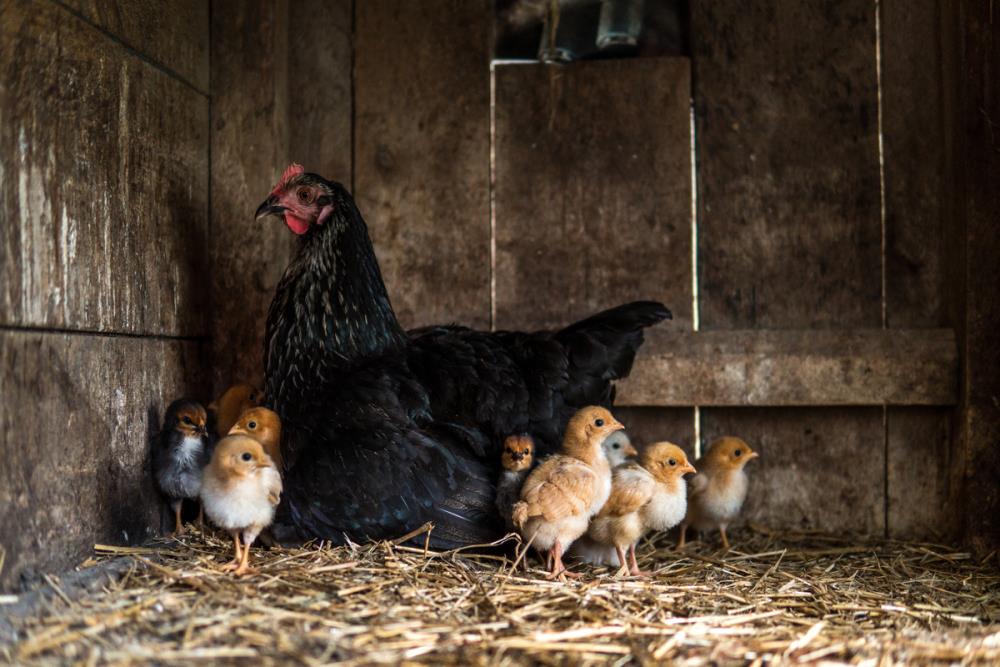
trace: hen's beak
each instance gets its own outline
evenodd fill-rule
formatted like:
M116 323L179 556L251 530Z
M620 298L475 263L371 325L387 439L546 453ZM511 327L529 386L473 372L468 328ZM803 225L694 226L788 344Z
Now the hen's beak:
M259 206L255 214L255 219L258 220L269 215L281 215L287 209L279 204L277 196L271 196Z

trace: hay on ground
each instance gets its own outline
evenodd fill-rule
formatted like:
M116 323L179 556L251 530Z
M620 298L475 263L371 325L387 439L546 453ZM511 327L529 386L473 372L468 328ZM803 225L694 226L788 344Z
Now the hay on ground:
M254 549L255 577L235 579L219 570L230 557L228 538L197 535L159 542L147 548L98 547L88 566L101 561L131 559L125 575L102 589L75 599L61 591L57 577L46 579L53 593L36 613L13 619L19 640L0 649L0 657L17 664L120 665L142 663L298 664L445 663L473 664L594 663L764 664L777 661L867 664L1000 664L1000 575L996 553L985 559L938 545L882 541L866 543L816 535L778 535L746 530L736 535L733 550L724 555L699 542L678 554L665 539L640 545L640 565L653 575L645 580L618 575L612 569L575 566L588 576L566 584L547 581L533 556L514 568L514 558L466 551L441 553L387 542L346 548L316 545L290 549Z

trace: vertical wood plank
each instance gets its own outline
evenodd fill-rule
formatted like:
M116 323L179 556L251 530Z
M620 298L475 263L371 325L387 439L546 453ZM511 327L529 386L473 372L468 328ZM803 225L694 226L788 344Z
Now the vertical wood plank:
M932 327L946 325L944 260L946 171L941 16L940 2L907 2L900 0L881 0L882 117L885 195L886 326L891 327ZM948 475L959 453L950 444L951 415L942 409L889 409L887 415L888 535L897 538L950 539L956 534L954 494L956 490Z
M257 0L253 2L212 0L212 169L212 318L213 380L216 391L236 381L262 382L262 347L267 311L277 283L295 248L291 232L277 219L254 221L253 214L260 202L264 200L289 160L289 144L287 59L288 53L288 6L286 0Z
M60 0L68 7L99 27L113 34L125 44L146 56L160 66L174 73L205 94L209 90L209 3L204 0L172 0L169 4L154 0Z
M11 0L0 5L0 124L0 206L6 223L0 227L0 322L7 325L189 336L203 335L208 329L203 281L208 265L208 99L188 86L146 62L54 2ZM167 20L165 30L177 29L176 20Z
M884 527L884 458L882 408L779 408L761 409L717 408L702 411L702 438L706 447L716 438L726 435L738 435L760 453L760 458L748 464L750 489L743 514L744 521L758 523L775 530L818 530L830 533L882 534Z
M732 0L692 3L691 23L698 164L699 301L701 329L880 327L882 323L881 250L875 4L867 0L840 0L821 4L786 1L750 5ZM703 443L722 430L766 444L750 514L779 527L811 527L828 531L880 532L884 530L885 448L881 409L733 411L710 409L703 411ZM856 511L846 507L846 502L861 503ZM851 461L864 468L855 474Z
M289 4L289 31L293 38L289 46L288 76L290 152L291 159L304 165L307 170L351 186L352 140L352 24L353 0L299 0Z
M439 0L401 3L384 0L357 2L355 26L355 192L361 210L366 219L395 310L405 327L453 321L476 327L490 327L489 129L490 107L489 74L491 11L486 1Z
M601 309L636 299L663 300L674 313L673 329L691 327L690 137L689 122L690 70L686 59L642 59L580 63L569 66L523 65L495 65L496 111L496 180L495 189L496 249L496 324L498 328L540 328L561 326Z
M881 243L875 43L875 4L867 0L839 0L823 3L804 3L793 0L749 4L735 0L691 3L691 28L695 78L694 95L698 160L699 280L701 328L872 327L881 326Z
M20 578L67 568L91 553L95 541L138 544L159 532L161 501L154 487L150 469L149 435L157 429L167 403L181 396L202 397L205 387L196 381L204 366L196 343L127 337L0 331L0 444L0 532L0 542L6 551L6 561L0 577L0 587L12 587Z

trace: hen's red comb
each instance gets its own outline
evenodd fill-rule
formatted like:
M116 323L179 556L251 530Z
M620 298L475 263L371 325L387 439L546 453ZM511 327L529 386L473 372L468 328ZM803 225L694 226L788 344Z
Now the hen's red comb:
M304 173L304 167L297 163L291 163L284 171L280 179L271 192L272 196L285 189L290 180Z

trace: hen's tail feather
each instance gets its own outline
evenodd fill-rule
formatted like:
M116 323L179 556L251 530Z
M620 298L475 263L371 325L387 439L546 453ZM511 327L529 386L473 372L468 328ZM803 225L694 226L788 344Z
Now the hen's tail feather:
M643 341L643 329L672 317L672 313L662 303L650 301L639 301L622 305L599 313L566 327L555 334L555 339L568 348L571 396L567 396L568 403L580 405L590 403L610 404L613 399L613 389L608 381L626 377L630 372L636 352Z

